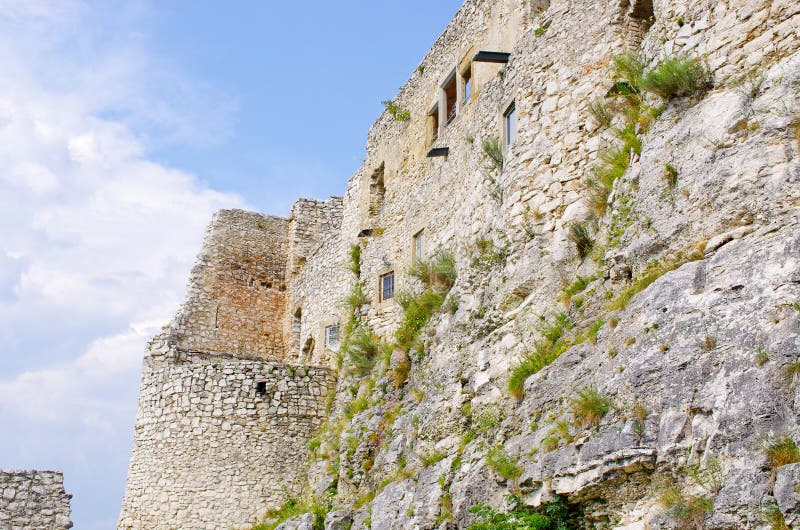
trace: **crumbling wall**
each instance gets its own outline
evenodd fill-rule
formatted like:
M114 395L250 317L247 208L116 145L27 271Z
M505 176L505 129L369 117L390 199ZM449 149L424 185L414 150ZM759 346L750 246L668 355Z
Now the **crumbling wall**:
M286 331L292 354L291 359L304 363L325 366L334 366L335 351L325 347L325 327L340 324L341 301L346 290L345 252L341 232L343 201L341 197L332 197L325 201L301 199L294 204L289 217L290 265L288 300L289 314Z
M329 369L297 366L220 354L180 353L159 341L155 341L144 364L127 486L118 528L131 529L205 528L210 529L250 527L268 510L278 508L289 495L298 495L305 479L303 471L307 464L308 441L324 420L326 396L335 384L334 374Z
M288 220L239 210L222 210L215 215L208 229L202 250L190 279L185 303L174 320L169 332L171 343L181 350L230 353L240 355L256 355L267 358L283 359L286 353L284 326L286 315L286 263L288 252Z
M0 528L4 530L20 529L31 530L58 530L72 528L70 502L72 495L66 493L63 482L63 473L55 471L31 471L0 471Z

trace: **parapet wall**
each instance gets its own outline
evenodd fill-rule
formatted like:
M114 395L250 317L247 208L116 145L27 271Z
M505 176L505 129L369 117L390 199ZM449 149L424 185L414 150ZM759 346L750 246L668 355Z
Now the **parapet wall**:
M288 220L239 210L222 210L215 215L208 229L202 250L187 287L186 301L176 317L170 331L170 343L182 350L209 352L226 352L239 355L255 355L267 358L283 359L286 353L284 326L286 315L286 272L288 245Z
M72 528L70 502L72 495L66 493L63 483L63 473L54 471L0 471L0 529L5 530L19 529L32 530L58 530Z
M246 359L220 354L180 353L155 341L149 356L145 357L127 486L118 528L155 530L173 528L211 529L248 528L262 517L267 510L279 507L289 495L298 495L304 481L308 455L308 441L324 420L326 396L335 387L335 375L325 368L298 367L275 362Z

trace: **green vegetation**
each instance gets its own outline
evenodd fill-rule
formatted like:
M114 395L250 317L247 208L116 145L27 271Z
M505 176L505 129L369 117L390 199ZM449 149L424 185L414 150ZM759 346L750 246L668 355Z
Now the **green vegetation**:
M769 361L769 354L763 346L760 345L756 347L756 353L754 361L757 367L761 367Z
M592 426L597 427L602 419L613 407L613 403L610 399L599 393L597 389L593 387L585 387L576 391L577 396L572 398L571 402L573 414L578 425L584 427Z
M782 466L795 463L800 462L800 450L795 442L787 435L785 434L780 437L767 440L763 444L762 449L773 471Z
M594 280L595 276L578 276L572 283L564 287L560 295L560 299L566 304L568 304L574 295L584 291L590 282Z
M506 245L501 247L496 245L493 240L486 238L481 238L476 241L477 255L473 260L472 267L487 269L504 262L509 254L509 249Z
M791 383L795 382L796 380L800 378L800 360L787 364L785 371L788 380Z
M534 344L533 351L527 352L519 363L513 368L508 385L510 393L517 399L521 399L524 394L524 382L530 376L548 365L569 347L569 342L563 339L564 332L573 327L566 313L561 313L555 316L553 323L546 322L541 331L543 337Z
M690 495L685 493L675 486L669 486L662 490L659 499L662 505L667 509L667 513L679 524L678 528L693 528L700 530L703 528L703 522L710 511L713 510L714 505L713 500L701 495Z
M595 244L594 238L592 238L586 225L578 222L574 222L570 226L568 237L575 245L580 258L583 259L591 252Z
M289 519L310 511L314 516L314 520L312 530L323 530L324 524L324 520L328 510L327 506L315 503L311 504L304 503L295 498L290 498L278 509L267 512L264 521L252 527L251 530L273 530L282 523Z
M411 115L409 110L396 104L393 100L386 100L381 102L386 108L388 112L393 119L398 122L405 122L410 120Z
M664 178L667 184L670 189L674 189L677 185L678 173L677 169L670 163L664 164Z
M771 530L791 530L786 523L782 513L776 503L771 503L763 507L762 511L765 519Z
M363 375L367 373L372 367L380 346L380 341L368 325L358 325L354 331L347 336L343 349L347 354L352 365L357 374Z
M644 90L655 94L666 100L682 96L689 96L707 90L710 86L710 77L706 67L697 59L683 55L673 56L665 59L644 75L641 85Z
M489 165L488 169L492 169L502 171L504 162L502 143L499 137L495 136L490 136L483 139L483 152L489 161Z
M403 317L395 335L396 346L407 352L411 349L422 350L422 345L419 340L419 334L422 329L430 320L433 315L440 310L446 297L456 280L456 268L455 259L452 253L440 250L428 261L417 261L409 271L409 275L420 281L423 286L422 292L404 291L398 294L398 301L403 309Z
M604 98L596 98L589 103L589 111L601 127L607 127L610 125L614 115L605 102Z
M489 450L486 456L487 465L498 475L508 481L515 481L522 473L522 468L518 465L516 460L504 450L502 446L498 446Z
M541 26L537 27L534 31L535 36L540 36L544 34L549 27L551 23L549 20L544 22Z
M577 528L581 514L579 509L567 505L562 497L556 497L553 501L544 503L537 508L533 508L520 504L519 499L512 496L510 499L515 506L508 512L500 514L485 504L479 504L472 507L469 511L476 515L476 520L466 530L566 530Z
M472 424L477 432L483 436L487 436L493 433L501 424L505 417L504 411L498 405L487 405L477 410L472 414L465 410L466 415L471 417Z
M607 311L621 310L625 308L634 296L648 287L659 278L666 273L676 269L686 263L702 258L701 252L695 252L686 256L682 254L670 260L653 262L646 267L640 276L633 281L631 285L624 290L613 300L608 304Z
M357 244L351 246L349 254L349 270L354 273L354 274L359 279L361 272L361 246Z

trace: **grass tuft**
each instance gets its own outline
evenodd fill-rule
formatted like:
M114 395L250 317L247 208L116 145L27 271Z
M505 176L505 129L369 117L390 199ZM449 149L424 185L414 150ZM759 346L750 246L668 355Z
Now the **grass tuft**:
M666 100L683 96L688 96L703 92L710 87L710 76L706 68L698 59L683 55L668 57L646 73L642 79L641 86L644 90L655 94Z
M524 384L526 379L547 366L569 347L569 343L563 337L564 333L573 327L566 313L559 313L554 319L552 323L546 323L541 332L543 338L535 343L532 351L526 352L518 364L513 368L509 378L508 387L511 394L518 400L522 399L524 392Z
M502 446L498 446L489 450L486 456L487 465L496 473L503 478L510 481L516 480L522 473L522 468L518 465L516 460L505 451Z
M783 436L765 441L763 444L762 449L773 471L782 466L795 463L800 462L800 450L795 442L788 435L784 434Z
M502 171L504 162L502 143L499 137L495 136L488 136L483 141L483 153L489 160L489 169L492 169Z
M588 255L594 247L595 242L589 233L588 227L584 223L574 222L570 227L568 237L575 245L579 256L582 260Z
M571 399L572 410L578 425L584 427L592 426L597 427L602 419L613 407L613 403L610 399L603 395L594 387L586 387L576 391L577 396Z

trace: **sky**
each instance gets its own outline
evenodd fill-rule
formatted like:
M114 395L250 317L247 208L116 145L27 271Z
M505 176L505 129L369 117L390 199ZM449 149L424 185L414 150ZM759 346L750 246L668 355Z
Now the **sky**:
M0 0L0 469L63 469L76 530L114 529L123 493L136 407L141 361L146 341L167 323L183 298L186 281L207 224L216 209L237 207L284 216L297 196L323 198L344 193L346 181L362 162L367 131L382 109L381 101L394 96L460 5L458 0L410 0L400 3L345 0L334 3L311 0L306 2L178 0L145 1Z

